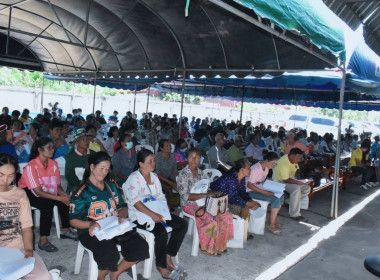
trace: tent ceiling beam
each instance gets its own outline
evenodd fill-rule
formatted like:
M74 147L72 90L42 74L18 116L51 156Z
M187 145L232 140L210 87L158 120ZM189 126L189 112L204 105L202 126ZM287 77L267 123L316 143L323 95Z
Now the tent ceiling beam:
M62 22L55 9L50 0L48 0L48 2L49 6L55 15L59 23L59 25L63 30L65 32L66 36L71 43L72 41L67 31Z

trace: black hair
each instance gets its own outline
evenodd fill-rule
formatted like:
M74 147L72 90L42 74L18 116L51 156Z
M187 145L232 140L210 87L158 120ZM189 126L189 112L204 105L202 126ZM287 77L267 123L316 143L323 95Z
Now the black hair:
M85 127L85 131L88 132L92 129L95 129L95 132L97 130L95 126L93 125L88 125Z
M20 111L16 110L13 110L11 114L11 116L15 116L19 117L21 115Z
M80 185L82 185L89 179L91 172L90 166L92 163L95 167L100 163L104 161L109 161L111 164L111 157L107 154L109 153L101 151L90 155L88 159L84 174ZM106 179L108 176L107 174L107 176Z
M295 155L302 155L303 153L303 151L301 149L297 148L292 148L289 153L288 156Z
M113 137L113 135L114 131L118 130L118 127L117 126L114 126L110 127L110 128L107 134L107 135L109 138Z
M371 145L371 143L370 139L365 139L361 144L361 148L363 148L370 149Z
M247 159L243 158L241 159L240 159L236 161L235 162L235 169L238 173L240 170L241 169L246 167L246 163L250 163L249 162Z
M53 143L53 141L51 138L47 137L39 137L34 143L31 150L29 158L29 162L34 159L38 157L39 155L39 150L37 149L41 148L49 143Z
M180 149L182 144L185 143L187 145L186 141L183 139L181 138L177 140L176 144L176 148Z
M8 164L13 165L13 166L15 170L15 174L18 170L18 160L14 157L11 155L3 153L0 153L0 166L3 166Z
M159 150L157 151L162 151L163 147L164 147L165 142L171 142L167 139L160 139L158 143Z
M49 129L52 130L55 128L63 128L63 124L61 120L57 119L53 119L50 123L49 125Z
M191 148L188 150L188 158L191 153L194 153L199 154L197 155L201 157L201 153L200 149L199 149L195 147Z
M37 137L41 136L40 135L40 130L41 128L39 124L37 123L31 123L30 126L31 127L37 131Z
M126 138L128 137L131 138L132 141L132 135L128 133L124 133L119 136L119 141L118 139L119 146L117 148L115 152L116 152L122 148L122 144L121 144L125 139Z
M134 171L138 170L140 166L139 165L140 161L142 163L144 163L147 157L151 155L154 155L153 152L147 149L141 149L137 154L137 162L135 168L134 166Z
M273 152L269 152L262 158L265 160L270 162L271 161L275 160L279 158L277 154L278 153Z

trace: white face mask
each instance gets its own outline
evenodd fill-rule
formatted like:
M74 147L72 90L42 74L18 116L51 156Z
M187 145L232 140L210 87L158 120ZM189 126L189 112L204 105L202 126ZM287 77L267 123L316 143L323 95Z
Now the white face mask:
M187 150L187 148L184 148L179 150L183 153L185 153Z
M69 122L71 122L73 120L70 118L65 119Z
M156 130L159 131L161 130L161 126L157 126Z

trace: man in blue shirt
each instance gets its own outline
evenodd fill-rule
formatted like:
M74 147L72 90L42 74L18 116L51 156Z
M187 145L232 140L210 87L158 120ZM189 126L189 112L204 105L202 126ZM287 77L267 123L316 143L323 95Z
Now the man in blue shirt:
M375 158L377 150L378 150L380 145L379 146L380 138L379 136L375 136L374 138L375 142L373 143L371 147L370 158L371 160Z
M54 149L54 154L53 159L56 159L60 157L65 157L65 156L69 151L69 146L68 144L61 134L62 134L63 122L57 119L53 119L50 124L49 127L50 133L50 137L53 141Z

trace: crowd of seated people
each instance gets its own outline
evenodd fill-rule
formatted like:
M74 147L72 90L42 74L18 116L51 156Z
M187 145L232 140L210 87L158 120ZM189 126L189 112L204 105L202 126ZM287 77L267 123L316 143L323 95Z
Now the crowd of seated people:
M31 205L41 211L39 249L54 253L59 249L49 242L53 207L57 206L61 217L62 229L61 238L80 239L84 246L94 251L94 257L98 264L100 276L110 275L111 279L116 279L122 270L148 257L144 252L146 244L139 239L135 245L144 249L139 256L134 255L126 249L122 251L124 260L118 265L112 256L107 263L95 248L100 245L92 239L97 219L110 215L122 215L124 219L129 214L123 209L130 208L129 218L133 218L135 212L140 211L150 216L156 224L155 236L158 241L156 245L156 265L162 276L171 278L176 268L170 258L176 255L182 242L187 225L181 218L175 218L170 225L174 232L168 243L160 215L147 209L142 202L145 196L166 201L172 211L181 206L186 213L194 215L198 208L196 201L202 198L227 193L229 200L229 212L213 218L206 214L196 218L201 250L206 255L219 256L226 251L226 242L233 237L231 212L245 219L259 204L254 200L264 200L272 204L267 228L272 234L280 235L282 226L276 219L285 197L280 198L262 188L267 178L283 183L289 196L289 216L298 221L308 221L301 215L300 200L309 194L311 185L297 180L300 175L299 171L308 159L320 161L326 168L332 162L337 150L337 142L333 135L328 133L322 136L312 131L308 138L305 130L286 130L281 126L276 130L270 125L253 126L251 122L241 123L237 121L228 122L208 118L202 119L193 117L190 122L186 116L180 119L176 116L145 114L140 118L128 111L120 120L117 111L106 121L99 110L83 118L81 109L75 109L66 116L61 108L51 112L47 110L32 119L27 108L21 112L14 110L9 116L9 109L4 106L0 119L0 153L8 154L26 166L17 185L25 189ZM348 166L352 173L362 176L361 187L365 189L378 185L379 136L374 137L374 142L365 137L360 139L349 130L341 139L341 150L352 154ZM105 205L100 216L84 215L90 206L86 204L90 195L104 189L108 186L120 193L119 203L122 211L113 213L109 208L113 205ZM218 169L223 175L211 183L209 192L202 194L190 193L196 182L205 178L204 168ZM150 145L153 152L146 150L136 151L136 145ZM216 225L219 231L211 237L206 230ZM63 171L57 164L58 159L64 159L65 165ZM77 173L78 168L86 171L82 179ZM110 253L116 249L108 244ZM69 210L69 204L76 208ZM61 183L62 178L68 182Z

